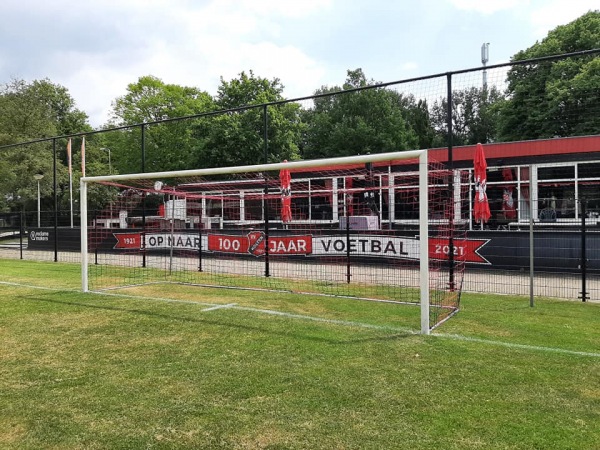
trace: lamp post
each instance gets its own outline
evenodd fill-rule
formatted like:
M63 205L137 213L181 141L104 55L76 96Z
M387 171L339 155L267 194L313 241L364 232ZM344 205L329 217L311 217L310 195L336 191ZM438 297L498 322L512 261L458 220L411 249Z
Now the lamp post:
M101 148L101 150L109 152L108 153L109 171L109 175L112 175L112 171L111 156L111 149L109 148Z
M37 182L37 227L40 228L41 226L41 206L40 185L40 181L43 179L44 175L40 173L34 175L34 178Z

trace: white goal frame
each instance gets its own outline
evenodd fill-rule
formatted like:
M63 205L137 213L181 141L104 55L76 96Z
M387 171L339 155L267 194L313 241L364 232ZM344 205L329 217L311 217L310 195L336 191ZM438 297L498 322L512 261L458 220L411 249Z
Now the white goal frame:
M408 151L393 152L345 157L267 164L175 171L87 177L80 178L81 253L81 264L82 292L89 292L88 275L88 225L87 189L88 183L103 182L114 182L139 179L155 178L160 179L190 176L203 176L242 173L251 173L272 171L289 170L327 166L369 163L411 159L418 159L419 173L419 245L420 265L419 263L420 312L421 334L430 334L429 319L430 299L429 284L429 264L428 181L428 155L427 150L412 150Z

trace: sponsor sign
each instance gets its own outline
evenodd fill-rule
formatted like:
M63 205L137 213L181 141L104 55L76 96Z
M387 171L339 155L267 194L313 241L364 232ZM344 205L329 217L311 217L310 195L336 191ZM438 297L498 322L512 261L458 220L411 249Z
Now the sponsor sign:
M48 242L50 237L50 233L47 231L36 230L32 230L29 235L29 239L32 241L39 241Z

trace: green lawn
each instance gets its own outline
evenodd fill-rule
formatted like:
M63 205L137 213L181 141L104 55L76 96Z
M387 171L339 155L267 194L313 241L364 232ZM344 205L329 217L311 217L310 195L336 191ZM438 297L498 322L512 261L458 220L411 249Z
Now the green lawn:
M420 312L414 307L322 297L165 285L114 291L109 295L79 293L79 266L0 259L0 448L34 449L47 448L116 449L120 448L295 449L530 449L600 448L600 304L540 300L530 309L528 299L499 296L464 295L461 312L427 337L408 331Z

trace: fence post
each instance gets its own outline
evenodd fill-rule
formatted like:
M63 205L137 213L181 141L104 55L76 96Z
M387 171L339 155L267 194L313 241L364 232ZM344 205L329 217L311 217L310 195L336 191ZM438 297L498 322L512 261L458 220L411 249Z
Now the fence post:
M448 166L450 173L448 184L448 190L450 210L448 215L449 243L448 261L449 267L449 288L452 292L455 288L455 282L454 271L455 267L454 252L454 204L454 189L453 158L453 127L452 104L453 100L452 91L452 73L447 73L447 127L448 135L447 139L448 157ZM429 241L424 244L429 246ZM424 220L428 220L427 216Z
M141 244L142 250L142 267L146 268L146 197L144 194L142 197L142 234L141 232L142 240ZM144 173L145 171L146 152L145 149L145 125L143 122L141 125L141 172Z
M20 240L20 245L19 243L20 251L20 258L22 261L23 257L23 235L25 230L24 221L24 206L23 206L20 212L20 221L19 226L20 234L19 232Z
M270 277L269 245L269 214L268 201L269 187L268 174L264 173L265 186L264 187L263 209L264 217L265 239L265 277ZM268 111L266 103L263 107L263 137L264 159L264 163L268 164Z
M586 285L587 281L587 266L586 243L586 199L580 199L581 207L581 260L580 264L581 272L581 285L582 289L579 298L583 301L581 302L586 302L589 298Z
M202 253L203 249L202 248L202 219L201 221L202 216L200 216L198 224L198 240L199 238L198 245L198 271L201 272L203 271L202 264L202 257L203 257Z
M94 261L95 265L98 265L98 248L102 240L99 236L98 223L98 212L95 208L94 213L93 225L94 227ZM109 221L109 224L112 228L112 226ZM81 219L80 221L80 227L81 225Z
M534 247L534 226L533 228L534 220L534 211L533 200L530 194L533 192L531 180L529 180L529 207L530 205L529 214L529 247L530 277L530 287L529 285L530 293L530 307L534 307L534 276L535 272L534 263L535 248ZM533 172L533 168L530 164L529 169L529 173L532 174Z
M349 284L351 281L351 264L350 241L350 217L347 211L345 218L346 222L345 224L346 238L346 249L347 269L347 283Z
M57 182L57 155L56 138L53 138L52 142L53 148L53 186L54 208L54 262L58 262L58 205Z

